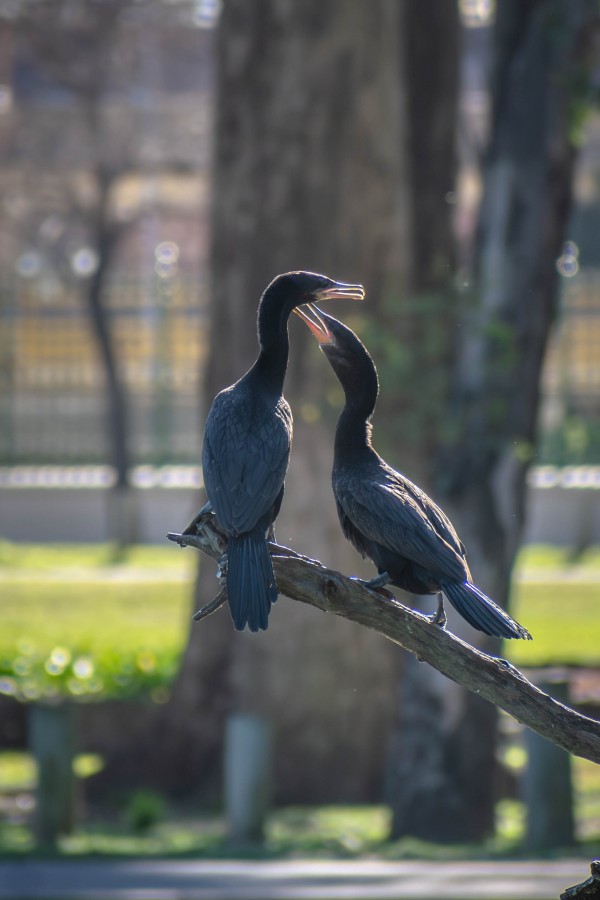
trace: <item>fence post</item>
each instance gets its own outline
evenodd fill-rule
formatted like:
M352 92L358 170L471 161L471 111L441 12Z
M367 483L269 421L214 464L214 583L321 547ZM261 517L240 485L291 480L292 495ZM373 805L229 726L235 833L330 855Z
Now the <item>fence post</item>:
M568 753L526 727L525 739L528 761L523 780L524 799L527 807L527 823L526 842L528 850L536 852L573 845L574 841L573 795L571 777L571 759ZM545 671L536 682L539 688L564 704L569 702L569 688L568 675L563 672L553 677L551 672Z
M76 736L76 711L74 703L60 702L55 704L43 703L31 703L28 707L28 728L29 746L37 764L38 780L36 802L36 837L41 844L54 844L59 834L70 834L74 828L75 810L75 778L73 770Z
M269 722L261 716L246 714L234 714L227 720L225 742L225 805L230 837L236 841L255 841L262 840L270 793L271 743L271 727Z

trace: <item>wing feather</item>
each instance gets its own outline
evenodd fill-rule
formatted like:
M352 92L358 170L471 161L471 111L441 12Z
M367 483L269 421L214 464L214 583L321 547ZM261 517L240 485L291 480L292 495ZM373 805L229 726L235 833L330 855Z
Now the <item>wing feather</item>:
M248 402L248 395L228 388L216 397L206 422L202 459L205 486L219 522L226 532L238 534L251 530L271 509L283 485L289 460L292 424L288 403L281 397L270 409Z
M336 478L335 492L338 504L351 521L367 538L380 544L441 577L460 579L467 577L468 569L463 558L462 545L447 517L422 491L390 469L378 478L343 476Z

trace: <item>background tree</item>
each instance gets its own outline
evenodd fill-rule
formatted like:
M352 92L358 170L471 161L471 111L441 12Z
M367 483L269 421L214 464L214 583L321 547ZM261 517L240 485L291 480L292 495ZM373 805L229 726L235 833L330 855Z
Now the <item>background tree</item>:
M29 168L30 228L36 234L40 220L53 214L55 226L60 215L64 226L47 229L46 252L51 248L52 265L61 282L78 281L87 309L106 383L108 451L115 475L110 522L115 540L127 542L135 538L135 513L129 480L132 458L130 435L131 412L128 408L126 380L112 328L107 291L125 234L144 216L144 201L122 204L123 188L130 179L129 197L140 192L130 188L132 180L189 172L193 165L176 140L156 144L144 139L144 119L150 109L158 119L156 65L151 72L142 72L149 52L157 56L169 52L175 31L180 43L185 34L181 22L192 22L193 3L181 0L169 8L159 0L149 0L144 5L118 0L82 4L73 0L23 0L18 6L14 27L21 78L34 101L36 93L52 93L60 110L69 109L71 116L33 116L16 127L10 154L22 169ZM143 81L147 104L130 104L126 114L123 98ZM76 259L74 276L71 256L74 239L86 248Z
M377 442L390 462L426 486L449 511L467 545L478 584L504 603L524 513L524 483L534 441L540 366L555 305L555 264L568 213L573 157L569 128L572 65L594 10L584 0L569 6L554 0L499 5L491 133L477 251L469 291L456 291L451 223L459 41L455 4L345 0L291 4L226 0L218 30L210 348L203 405L250 366L256 354L255 319L259 294L274 275L289 268L311 268L368 286L368 308L338 312L360 330L378 362L383 388L376 421ZM495 710L355 626L332 621L280 599L266 635L233 634L228 615L220 613L193 629L171 704L162 712L141 761L138 741L134 768L141 770L158 751L165 785L184 790L195 784L208 793L217 786L225 717L232 710L260 712L276 722L275 793L279 801L378 798L384 761L388 759L387 798L394 811L394 832L444 840L479 838L493 827ZM342 539L330 495L329 476L333 429L341 401L334 380L295 329L286 392L295 413L296 434L286 496L277 531L279 541L348 573L367 572ZM213 568L201 567L196 600L202 606L217 590ZM388 746L395 684L399 684L395 740ZM339 766L352 748L352 766Z
M588 78L597 8L593 2L564 3L552 0L497 4L491 84L492 102L490 140L484 163L484 187L472 274L466 276L468 289L451 326L455 336L451 388L451 420L438 435L444 449L434 462L437 490L468 548L470 563L482 587L504 605L508 602L511 571L521 537L526 510L526 474L534 458L541 369L558 301L556 261L565 238L571 203L575 152L574 112L580 108ZM495 709L409 660L400 687L398 732L390 798L394 812L393 832L443 840L473 840L493 831ZM497 642L485 640L478 645L497 648Z
M453 182L458 31L455 5L436 3L430 37L418 3L367 5L345 0L284 5L270 2L248 5L234 0L224 5L218 33L210 354L204 401L206 409L217 391L240 376L256 356L255 320L258 297L273 275L291 268L307 268L367 284L369 310L337 310L359 324L374 315L381 324L380 334L399 318L412 331L401 338L423 348L418 332L425 324L408 313L409 286L424 283L428 292L447 279L451 262L450 207L444 199ZM183 709L197 709L197 717L186 716L186 730L202 755L193 762L201 779L214 780L214 760L220 758L224 715L231 710L259 712L273 719L279 748L274 767L278 800L378 799L381 794L399 652L345 622L328 621L283 599L273 611L267 636L233 635L227 615L214 616L193 631L168 715L174 729L161 728L161 734L172 734ZM360 561L342 538L331 496L330 480L333 428L339 409L339 391L312 347L304 354L304 336L293 324L292 357L285 391L295 412L294 452L277 533L280 541L350 572L362 571ZM199 572L198 605L216 591L213 570L206 566ZM420 197L421 189L436 220L437 248L432 252ZM182 782L194 775L180 764L174 773ZM422 75L426 88L420 96L410 93ZM352 766L338 766L352 746ZM429 65L432 58L440 60L439 73ZM406 395L397 382L394 394Z
M256 357L256 308L261 291L278 272L302 267L380 285L403 280L403 205L395 194L403 189L396 114L404 103L400 74L398 5L311 1L301 4L227 2L218 29L215 158L213 180L213 234L210 353L204 399L205 410L216 392L239 377ZM174 728L183 724L197 753L169 773L181 783L213 784L222 746L224 716L232 709L262 713L274 719L277 748L275 776L278 800L377 796L394 685L388 677L391 646L345 622L322 624L321 617L282 598L273 612L266 636L233 635L228 615L216 616L193 630L171 705L165 712ZM322 371L318 354L306 355L302 328L293 323L292 356L286 391L295 411L294 456L277 531L280 539L306 552L345 560L346 569L356 568L356 560L341 536L330 491L331 420L323 418ZM208 565L200 570L198 602L215 592L214 570ZM337 760L353 745L354 766L340 767ZM302 756L313 760L311 767L300 764Z

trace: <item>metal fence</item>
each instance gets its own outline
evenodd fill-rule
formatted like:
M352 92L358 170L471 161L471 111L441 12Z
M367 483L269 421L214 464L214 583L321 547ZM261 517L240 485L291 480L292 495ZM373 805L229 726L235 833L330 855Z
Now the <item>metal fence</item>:
M110 458L104 372L85 305L76 291L64 293L46 303L43 294L21 278L1 285L0 322L0 464L39 463L104 463ZM199 379L205 344L205 285L180 279L171 284L151 283L147 285L121 278L111 284L108 294L109 320L128 400L127 410L132 457L135 463L198 462L200 439Z
M0 465L104 463L110 458L103 370L84 302L76 289L48 297L37 282L16 276L0 283ZM198 463L201 437L200 378L206 347L206 286L197 280L151 278L147 284L121 275L111 283L108 293L110 324L118 353L121 375L127 390L131 451L134 464ZM562 312L549 348L543 379L541 450L538 462L556 464L600 463L600 276L580 274L563 280Z

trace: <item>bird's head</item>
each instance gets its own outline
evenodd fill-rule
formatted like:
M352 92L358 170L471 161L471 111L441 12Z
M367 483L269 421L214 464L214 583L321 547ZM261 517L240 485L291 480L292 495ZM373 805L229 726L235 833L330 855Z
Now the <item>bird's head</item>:
M370 354L355 333L341 322L310 303L293 311L304 321L317 341L346 392L367 389L376 396L378 391L378 385L376 369Z
M324 275L305 271L294 271L277 276L269 285L263 294L263 304L270 305L276 303L280 304L288 313L296 307L307 303L332 299L344 299L363 300L365 296L364 288L359 284L353 284L336 281Z

